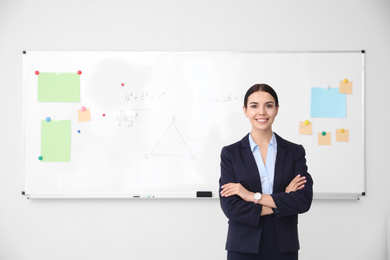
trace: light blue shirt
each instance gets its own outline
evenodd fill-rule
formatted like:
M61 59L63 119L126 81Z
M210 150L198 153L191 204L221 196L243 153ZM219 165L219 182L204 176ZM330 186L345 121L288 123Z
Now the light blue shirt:
M260 176L262 191L263 194L273 194L274 175L276 158L277 150L277 143L274 132L268 146L266 164L264 165L260 151L258 145L254 141L250 133L249 136L249 140L251 149L257 165Z

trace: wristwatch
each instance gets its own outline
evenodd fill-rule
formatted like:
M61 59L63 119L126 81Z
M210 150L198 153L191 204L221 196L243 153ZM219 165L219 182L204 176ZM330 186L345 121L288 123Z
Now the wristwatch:
M259 201L262 197L261 193L257 192L256 194L255 192L254 199L254 203L257 204L259 203Z

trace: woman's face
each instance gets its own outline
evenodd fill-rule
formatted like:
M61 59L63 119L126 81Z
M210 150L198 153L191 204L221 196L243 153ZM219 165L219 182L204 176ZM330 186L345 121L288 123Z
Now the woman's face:
M248 97L247 108L243 107L244 112L246 116L249 120L252 125L252 130L272 130L272 125L278 112L279 106L276 106L274 98L269 93L262 91L257 91L253 93Z

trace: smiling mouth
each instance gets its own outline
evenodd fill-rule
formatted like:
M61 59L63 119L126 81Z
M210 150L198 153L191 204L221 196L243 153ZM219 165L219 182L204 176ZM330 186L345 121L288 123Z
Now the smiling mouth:
M262 123L266 122L269 120L267 119L256 119L257 122Z

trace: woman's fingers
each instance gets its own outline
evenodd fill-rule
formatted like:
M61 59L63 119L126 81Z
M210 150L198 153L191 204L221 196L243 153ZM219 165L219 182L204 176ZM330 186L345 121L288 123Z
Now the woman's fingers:
M236 185L233 183L230 183L226 184L220 187L222 188L221 195L224 196L229 197L227 196L235 195Z
M307 181L305 176L303 176L297 175L290 183L287 187L285 191L286 192L288 193L294 191L304 188L304 185Z
M222 190L221 192L221 196L226 197L228 197L234 195L240 195L241 192L243 187L240 183L229 183L222 186L221 185Z
M299 175L297 176L292 180L291 184L297 186L295 185L299 185L306 182L306 177L304 176L300 177Z

